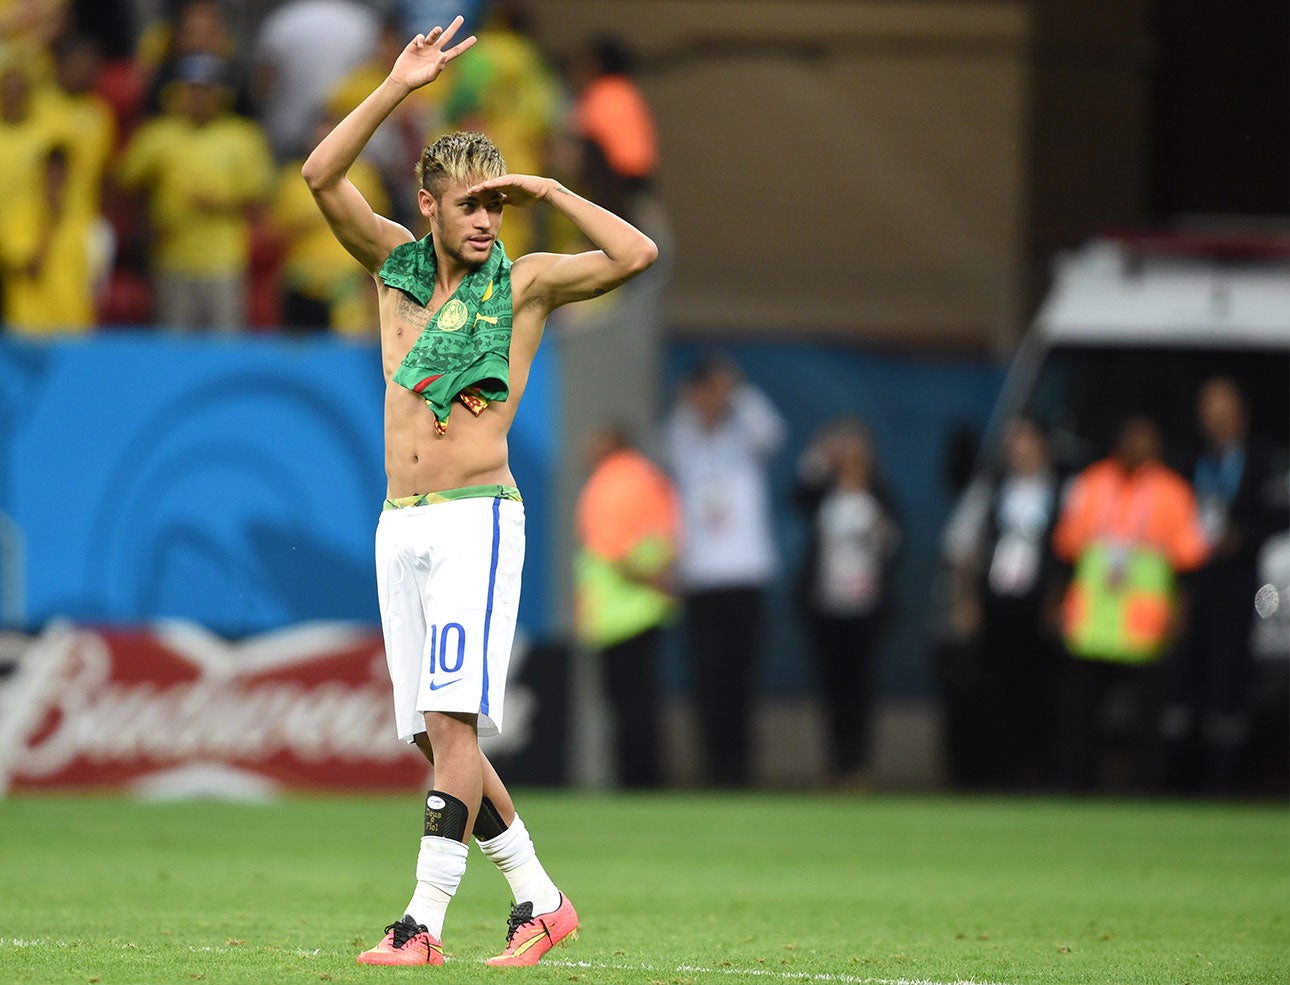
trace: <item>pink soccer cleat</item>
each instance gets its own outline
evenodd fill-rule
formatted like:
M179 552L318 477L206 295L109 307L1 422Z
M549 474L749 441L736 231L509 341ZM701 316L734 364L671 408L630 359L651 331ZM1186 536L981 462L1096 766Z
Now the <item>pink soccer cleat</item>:
M535 966L542 956L557 944L564 946L566 939L577 939L578 916L568 898L561 894L559 907L553 911L533 917L531 901L513 906L508 922L507 944L502 954L485 960L489 966Z
M360 953L357 958L357 963L376 965L442 965L444 961L442 944L432 936L424 925L419 924L409 915L405 915L401 920L386 927L386 936L374 947Z

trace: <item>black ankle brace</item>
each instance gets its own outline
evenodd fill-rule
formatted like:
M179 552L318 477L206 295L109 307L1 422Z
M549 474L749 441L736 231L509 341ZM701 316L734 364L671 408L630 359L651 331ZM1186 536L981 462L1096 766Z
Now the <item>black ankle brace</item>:
M499 813L489 798L483 797L473 828L473 835L480 841L489 841L505 832L507 826Z
M429 836L437 836L460 842L465 840L468 809L464 803L450 794L432 789L428 794L426 800L424 835Z

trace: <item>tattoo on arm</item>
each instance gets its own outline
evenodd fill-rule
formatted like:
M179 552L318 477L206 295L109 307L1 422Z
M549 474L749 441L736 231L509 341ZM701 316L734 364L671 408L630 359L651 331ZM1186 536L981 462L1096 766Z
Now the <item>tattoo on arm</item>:
M572 196L575 194L561 184L556 184L554 191L566 195Z

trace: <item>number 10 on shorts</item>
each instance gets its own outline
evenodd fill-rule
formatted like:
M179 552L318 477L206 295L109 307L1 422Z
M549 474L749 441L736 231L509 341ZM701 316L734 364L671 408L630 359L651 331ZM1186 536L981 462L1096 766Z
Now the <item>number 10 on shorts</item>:
M464 627L457 622L451 622L440 627L436 625L430 625L429 675L434 675L438 669L447 673L455 673L461 670L464 662L466 639Z

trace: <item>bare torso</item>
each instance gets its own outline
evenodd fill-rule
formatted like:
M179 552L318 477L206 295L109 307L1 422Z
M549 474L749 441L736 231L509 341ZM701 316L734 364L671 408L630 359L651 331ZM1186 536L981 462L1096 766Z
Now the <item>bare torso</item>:
M516 484L508 463L508 434L527 382L546 316L535 306L525 306L516 285L509 374L509 399L491 402L478 417L455 401L445 435L434 433L434 415L424 398L394 382L392 376L434 314L452 295L437 286L429 304L424 308L400 290L378 283L382 360L386 386L384 410L385 453L388 497L397 498L480 484Z

